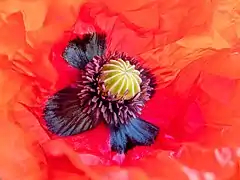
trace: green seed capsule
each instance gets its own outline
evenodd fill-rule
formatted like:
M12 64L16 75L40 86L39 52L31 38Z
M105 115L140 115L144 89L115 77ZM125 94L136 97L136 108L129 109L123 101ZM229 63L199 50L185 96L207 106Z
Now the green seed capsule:
M135 69L135 65L131 65L129 61L124 61L121 59L117 59L119 60L111 60L106 64L103 67L101 71L100 79L104 84L106 88L104 93L110 92L111 94L116 96L117 99L123 98L126 100L133 98L136 94L140 92L140 85L142 81L140 77L140 73L139 71Z

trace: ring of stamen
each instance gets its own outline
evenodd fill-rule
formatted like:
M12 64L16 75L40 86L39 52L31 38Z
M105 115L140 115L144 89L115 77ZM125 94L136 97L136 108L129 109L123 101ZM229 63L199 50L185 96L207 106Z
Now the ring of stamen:
M116 126L127 123L130 119L138 117L140 115L145 103L149 100L151 95L153 91L153 87L151 85L151 77L147 76L144 69L143 69L132 59L124 55L114 54L109 57L100 57L96 56L93 60L86 65L84 73L81 80L78 85L81 91L78 95L81 103L80 106L84 107L86 113L90 114L97 120L103 119L107 124ZM121 71L129 71L131 76L132 80L128 83L124 81L124 77L130 74L126 75ZM111 78L113 81L109 84L105 84L106 80ZM133 85L137 87L133 89Z

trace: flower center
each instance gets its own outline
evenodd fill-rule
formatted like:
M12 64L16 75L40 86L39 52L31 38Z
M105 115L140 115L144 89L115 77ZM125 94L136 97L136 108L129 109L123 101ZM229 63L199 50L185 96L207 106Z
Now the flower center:
M119 60L110 60L108 63L104 64L100 73L100 81L103 82L104 88L102 88L102 91L105 95L105 93L109 93L114 96L117 100L121 99L128 100L132 98L141 91L140 84L142 83L142 79L140 77L140 73L139 71L135 69L135 65L131 65L129 61L125 61L121 59L117 59Z

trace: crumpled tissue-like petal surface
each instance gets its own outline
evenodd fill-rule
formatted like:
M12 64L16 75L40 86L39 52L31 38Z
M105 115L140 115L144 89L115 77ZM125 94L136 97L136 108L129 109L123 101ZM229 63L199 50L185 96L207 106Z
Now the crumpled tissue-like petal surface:
M239 131L240 125L240 60L239 38L240 34L240 2L236 0L209 0L195 1L183 0L179 1L173 0L134 0L130 1L94 0L5 0L0 2L0 143L0 179L7 180L17 179L22 180L73 180L82 179L105 180L109 179L132 180L202 180L227 179L236 180L240 179L239 167L240 149ZM109 137L107 130L102 126L92 131L72 137L60 139L49 134L40 116L43 103L49 96L75 79L77 72L68 66L61 57L61 53L69 39L77 34L81 34L95 28L99 28L106 31L110 50L121 50L133 55L139 55L148 67L153 69L158 81L158 87L156 95L144 110L142 116L158 125L161 130L160 135L152 147L136 147L124 156L111 153L108 143Z
M43 154L43 151L39 145L40 144L33 144L31 138L17 125L7 119L6 118L6 112L1 112L0 141L0 160L1 158L0 165L0 169L1 179L19 179L32 180L34 179L39 180L46 179L48 170L46 164L46 159Z

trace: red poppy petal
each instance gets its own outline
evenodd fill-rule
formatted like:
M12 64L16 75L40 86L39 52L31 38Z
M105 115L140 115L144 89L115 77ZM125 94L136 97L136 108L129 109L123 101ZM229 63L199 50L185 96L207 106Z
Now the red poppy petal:
M65 141L73 147L73 149L79 152L81 152L93 154L104 158L105 161L111 160L113 154L111 153L110 149L109 130L102 124L101 124L92 130L75 136L69 137L64 138Z
M206 8L208 4L206 2L200 3L185 1L178 2L174 1L170 2L156 1L151 2L144 0L140 1L126 2L130 6L124 6L124 2L121 2L121 4L102 1L98 3L91 3L84 5L81 9L78 21L75 27L75 33L81 34L91 29L98 29L99 28L107 32L109 38L110 50L117 50L126 52L132 55L134 55L145 52L156 47L156 45L165 45L181 38L186 29L196 31L200 29L202 30L208 27L208 23L205 18L194 19L194 21L189 21L197 12L202 11L208 14L209 10ZM181 6L185 8L177 11L173 9L177 6ZM184 14L189 11L187 18Z
M6 17L6 21L4 23L3 19L0 20L0 24L1 24L0 28L1 34L0 38L2 39L0 46L0 53L3 54L13 55L14 54L16 50L25 45L25 29L23 19L22 20L23 17L21 13L14 13ZM9 32L13 32L17 29L18 30L17 33L10 34Z
M61 175L65 176L70 179L75 178L79 178L81 177L85 179L91 178L95 179L99 176L86 165L85 164L89 163L89 165L94 165L94 163L93 162L97 160L99 161L101 160L97 157L92 156L88 156L87 163L84 160L84 155L80 154L80 155L73 151L74 150L61 140L53 140L48 142L43 145L43 148L48 158L48 164L50 169L49 174L49 178L52 179L56 179Z
M5 111L5 113L1 112L0 133L0 159L1 157L0 166L0 177L3 179L19 179L34 180L32 179L38 180L47 179L47 165L46 160L41 149L39 145L33 143L32 139L27 132L25 132L15 124L9 121Z
M64 50L69 42L71 40L76 37L73 33L69 32L65 32L61 39L58 40L53 46L51 50L50 59L52 64L58 73L58 78L56 82L56 88L59 89L60 89L69 85L70 83L75 81L79 73L77 69L70 66L68 64L63 58L63 54Z
M226 49L219 51L217 52L219 53L212 54L209 58L208 56L208 61L207 61L203 64L204 68L208 73L222 76L231 78L232 79L238 79L240 76L239 72L240 66L238 62L239 57L240 57L239 53L239 49L238 47L234 47L234 49Z

